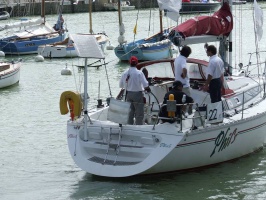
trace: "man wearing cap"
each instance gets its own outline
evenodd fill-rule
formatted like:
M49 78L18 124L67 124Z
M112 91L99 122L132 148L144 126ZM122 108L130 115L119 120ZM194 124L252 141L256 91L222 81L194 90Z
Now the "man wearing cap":
M192 98L189 96L187 96L184 92L182 92L183 87L183 83L179 81L175 81L173 84L172 89L168 92L165 94L163 104L166 104L169 99L169 95L172 94L174 95L174 99L176 102L176 104L191 103L193 103L194 102ZM160 117L163 117L168 118L168 113L167 108L165 105L161 110L159 114ZM175 116L179 116L181 115L181 111L180 106L176 106L176 111ZM170 119L162 119L163 122L166 122L173 123L174 121ZM186 95L185 102L182 102L183 95ZM185 105L183 108L182 106L182 111L185 111L186 109ZM189 106L191 109L193 105L191 104Z
M120 88L124 88L126 91L126 101L131 102L131 110L129 114L129 117L128 124L134 124L134 116L135 118L135 124L137 125L141 125L143 124L144 114L144 108L143 93L144 89L148 91L150 91L150 89L147 81L142 71L138 70L136 67L137 63L138 65L138 60L136 56L131 56L130 61L130 68L128 69L123 73L119 84Z

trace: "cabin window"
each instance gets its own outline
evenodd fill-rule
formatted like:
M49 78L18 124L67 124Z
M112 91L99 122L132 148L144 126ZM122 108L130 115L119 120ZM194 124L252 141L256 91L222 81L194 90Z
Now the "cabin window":
M172 67L170 62L162 62L160 63L155 63L146 67L145 67L148 71L149 77L153 77L170 78L174 78L174 73L172 69Z
M187 63L188 68L188 72L190 79L203 79L205 80L207 76L206 70L208 69L204 66L193 63Z

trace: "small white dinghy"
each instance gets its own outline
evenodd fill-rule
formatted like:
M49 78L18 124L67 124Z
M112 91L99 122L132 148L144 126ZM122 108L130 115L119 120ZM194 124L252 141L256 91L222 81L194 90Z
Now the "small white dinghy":
M61 42L57 42L53 44L43 45L39 46L38 49L38 54L39 54L46 58L72 58L77 57L77 53L75 48L73 45L73 41L69 40L69 38L66 38L65 40ZM99 46L103 49L105 48L107 43L109 42L109 38L104 34L90 34L93 35L95 37L98 42ZM85 35L87 34L83 34L81 35Z
M6 20L10 18L10 14L6 11L1 11L0 14L0 20Z
M4 88L10 86L11 86L19 82L20 77L20 73L21 61L17 61L19 62L0 62L0 88Z

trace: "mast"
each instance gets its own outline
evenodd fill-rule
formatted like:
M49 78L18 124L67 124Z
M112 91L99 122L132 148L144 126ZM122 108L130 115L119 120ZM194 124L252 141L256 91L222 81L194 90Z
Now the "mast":
M124 36L125 30L124 25L122 21L122 13L121 4L121 0L118 0L118 11L119 27L119 33L118 42L121 46L124 42L125 44L125 40Z
M88 121L87 99L87 89L88 91L87 84L88 75L87 68L87 58L85 58L84 74L84 141L88 141L87 129Z
M232 45L233 47L232 40L232 36L233 38L232 34L232 30L229 36L229 60L228 64L229 62L229 67L232 67ZM232 14L232 7L233 3L232 5L232 0L228 0L228 1L230 8Z
M92 26L92 0L89 0L89 16L90 30L89 31L91 35L93 33Z
M162 33L163 32L163 28L162 15L162 10L159 10L160 24L160 32Z
M121 4L120 0L118 0L118 12L119 24L119 28L122 24L122 20L121 11Z
M41 16L44 20L44 24L45 22L45 0L42 0L41 5Z

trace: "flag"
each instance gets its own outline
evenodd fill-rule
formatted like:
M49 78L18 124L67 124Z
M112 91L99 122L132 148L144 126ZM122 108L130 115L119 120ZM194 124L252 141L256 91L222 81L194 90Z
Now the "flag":
M255 20L256 34L259 42L261 40L263 33L263 10L258 6L260 5L258 5L256 0L254 0L254 18Z
M136 24L133 31L134 34L137 34L137 22Z
M182 1L180 0L157 0L159 7L160 10L166 10L167 12L166 11L166 16L175 21L178 21L179 13L180 8L181 10L182 5Z

